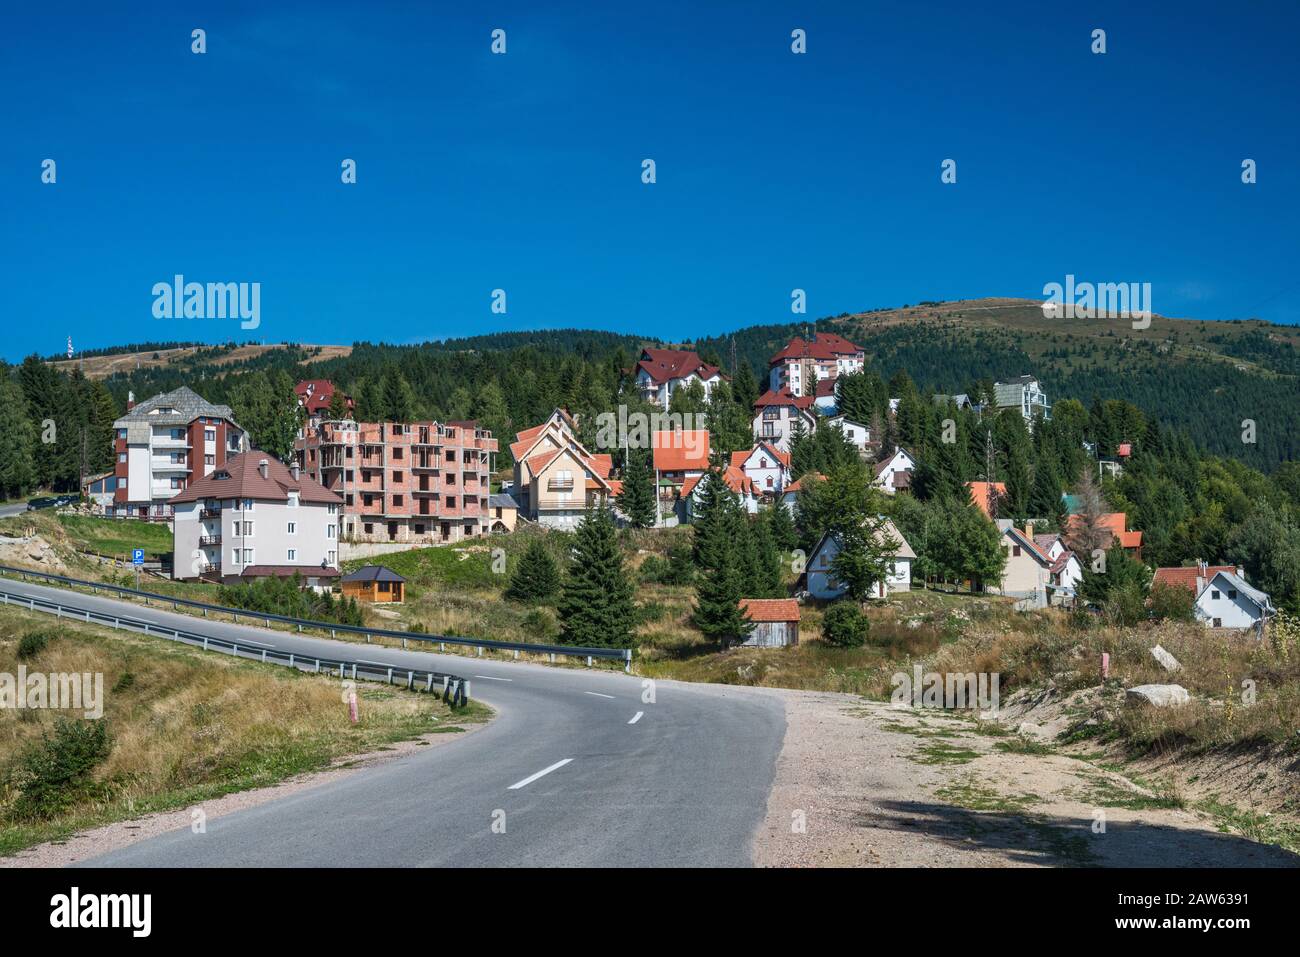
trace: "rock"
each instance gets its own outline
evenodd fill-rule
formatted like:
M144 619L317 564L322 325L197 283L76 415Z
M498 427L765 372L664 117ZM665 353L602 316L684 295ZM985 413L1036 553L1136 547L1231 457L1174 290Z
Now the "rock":
M1176 672L1182 667L1175 657L1159 644L1158 644L1151 649L1151 654L1161 666L1165 670L1169 672Z
M1129 688L1126 692L1126 703L1137 705L1147 705L1158 707L1180 706L1190 702L1190 695L1187 690L1180 685L1174 684L1149 684Z

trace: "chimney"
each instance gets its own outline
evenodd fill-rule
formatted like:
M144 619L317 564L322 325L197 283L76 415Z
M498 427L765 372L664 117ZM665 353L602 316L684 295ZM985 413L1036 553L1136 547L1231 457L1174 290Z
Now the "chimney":
M267 459L263 459L259 462L258 471L263 479L269 479L269 463Z
M1197 571L1195 593L1199 596L1204 589L1207 583L1208 571L1208 562L1198 559L1196 565Z
M300 464L295 460L290 467L290 471L293 479L296 483L300 480L301 470Z
M1033 540L1034 526L1031 521L1026 521L1024 529L1025 537L1031 541Z

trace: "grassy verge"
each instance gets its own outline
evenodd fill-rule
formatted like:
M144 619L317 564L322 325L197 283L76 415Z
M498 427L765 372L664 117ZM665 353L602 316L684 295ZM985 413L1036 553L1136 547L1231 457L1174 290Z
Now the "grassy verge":
M221 656L158 639L63 622L0 607L0 672L16 674L20 663L31 673L102 673L105 711L99 722L86 721L81 713L28 709L0 711L0 855L77 831L155 811L183 807L233 792L273 784L299 773L321 769L337 759L485 720L489 710L477 703L452 711L436 697L362 682L358 686L360 721L351 724L337 679ZM88 744L61 730L73 725L83 730L102 723L107 732L102 743Z

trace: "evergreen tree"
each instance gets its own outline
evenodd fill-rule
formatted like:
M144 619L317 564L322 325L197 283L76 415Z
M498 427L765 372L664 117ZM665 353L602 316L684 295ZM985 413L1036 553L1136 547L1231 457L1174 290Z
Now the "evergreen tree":
M654 527L657 522L657 506L650 450L631 449L628 454L628 460L623 474L621 490L617 497L618 506L632 527L639 528Z
M792 551L798 546L798 535L789 508L778 500L764 512L769 528L769 535L775 547L783 554Z
M708 525L702 530L696 526L697 561L702 571L697 577L696 598L693 620L705 637L725 648L734 642L743 641L749 630L749 618L738 603L748 590L746 578L747 529L744 517L734 497L715 473L710 473L704 480L719 490L713 503Z
M20 388L6 377L0 377L0 493L6 498L24 496L35 487L37 478L34 451L36 440L35 428L28 411L26 400Z
M572 555L558 607L561 632L558 640L564 644L588 647L631 647L635 620L632 585L625 571L623 558L617 542L617 531L609 510L603 507L588 511L577 527Z
M504 593L506 598L521 602L541 602L552 598L560 589L560 572L540 538L534 538L528 545L519 561Z
M333 420L340 420L349 418L352 415L348 408L348 397L341 389L336 387L331 396L330 402L326 414L327 418Z
M785 597L781 560L775 543L772 537L770 523L766 517L760 514L750 522L750 538L754 559L753 587L746 597L767 598ZM785 511L783 506L777 505L773 508Z

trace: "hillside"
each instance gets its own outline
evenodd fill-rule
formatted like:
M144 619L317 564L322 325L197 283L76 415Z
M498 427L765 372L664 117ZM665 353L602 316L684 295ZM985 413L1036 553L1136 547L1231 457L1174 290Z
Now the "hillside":
M150 349L115 352L106 350L86 357L51 361L50 365L67 373L79 367L86 377L93 380L128 374L143 369L161 369L170 368L191 369L203 365L219 368L232 366L263 357L268 353L290 349L290 344L247 344L216 346L195 344L163 349ZM351 346L329 345L295 345L291 348L303 350L307 355L301 360L304 365L348 355L353 351Z

